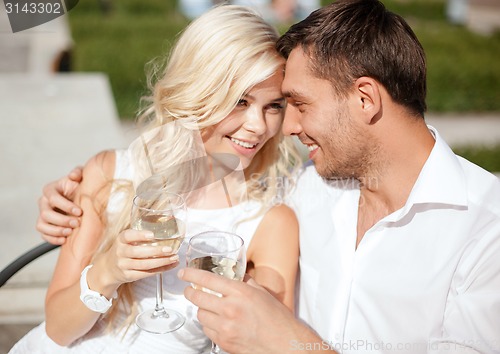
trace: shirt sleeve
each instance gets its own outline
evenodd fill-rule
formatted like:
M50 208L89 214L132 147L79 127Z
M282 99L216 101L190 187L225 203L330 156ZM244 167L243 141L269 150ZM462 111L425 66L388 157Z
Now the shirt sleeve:
M481 237L473 238L464 250L451 284L443 320L442 338L431 341L429 353L500 353L500 217L495 217L488 226L482 227L480 231Z

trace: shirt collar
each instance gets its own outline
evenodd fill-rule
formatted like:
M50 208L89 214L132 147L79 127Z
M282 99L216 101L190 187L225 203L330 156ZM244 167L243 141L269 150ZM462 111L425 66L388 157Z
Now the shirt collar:
M428 126L436 141L434 146L416 182L409 199L413 203L426 203L431 202L462 206L467 206L467 192L465 175L461 165L457 157L451 149L441 137L435 128Z
M428 158L423 167L413 187L405 206L397 212L393 213L386 221L394 221L399 219L406 215L415 204L435 204L437 206L463 207L467 206L467 193L465 176L463 170L457 157L441 137L435 128L428 126L435 139L435 143Z

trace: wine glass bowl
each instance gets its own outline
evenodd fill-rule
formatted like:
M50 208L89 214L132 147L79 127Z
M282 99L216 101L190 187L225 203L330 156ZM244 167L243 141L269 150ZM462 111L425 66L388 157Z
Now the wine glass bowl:
M206 231L193 236L189 241L186 257L187 267L201 269L215 273L230 279L239 281L243 280L246 268L246 253L243 239L239 236L230 232L218 231ZM212 290L201 287L192 283L193 287L218 296L223 296ZM212 342L211 354L218 354L220 351L217 345Z
M131 216L131 227L137 230L147 230L152 231L154 236L151 240L136 242L135 245L151 246L157 246L159 245L171 247L173 254L177 253L184 239L186 231L185 223L186 213L186 207L184 199L180 195L160 190L146 190L136 195L133 200ZM140 313L136 318L136 323L139 328L151 333L162 334L171 332L176 330L183 326L185 319L183 315L178 312L171 309L166 309L163 305L163 278L162 273L156 273L156 304L154 309L150 309Z
M244 276L246 267L246 259L244 249L244 240L239 236L228 232L218 231L205 231L194 236L190 239L187 252L187 266L205 270L218 274L230 279L238 280L242 280Z

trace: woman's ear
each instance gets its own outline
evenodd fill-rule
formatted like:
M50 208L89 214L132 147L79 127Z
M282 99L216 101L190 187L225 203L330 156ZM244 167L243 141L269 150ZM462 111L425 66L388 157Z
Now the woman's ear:
M382 101L380 93L380 84L375 80L369 77L359 77L355 83L355 94L358 105L358 110L364 118L364 122L367 124L374 124L381 117Z

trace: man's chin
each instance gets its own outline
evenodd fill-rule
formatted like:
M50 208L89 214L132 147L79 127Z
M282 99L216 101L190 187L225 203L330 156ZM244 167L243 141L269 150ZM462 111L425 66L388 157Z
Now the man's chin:
M317 172L320 177L326 180L333 181L337 180L356 179L355 175L351 173L347 173L344 171L339 171L329 166L325 166L324 164L314 164Z
M313 163L318 174L318 175L324 179L337 179L340 177L330 168L326 168L328 167L321 163L316 163L313 159Z

